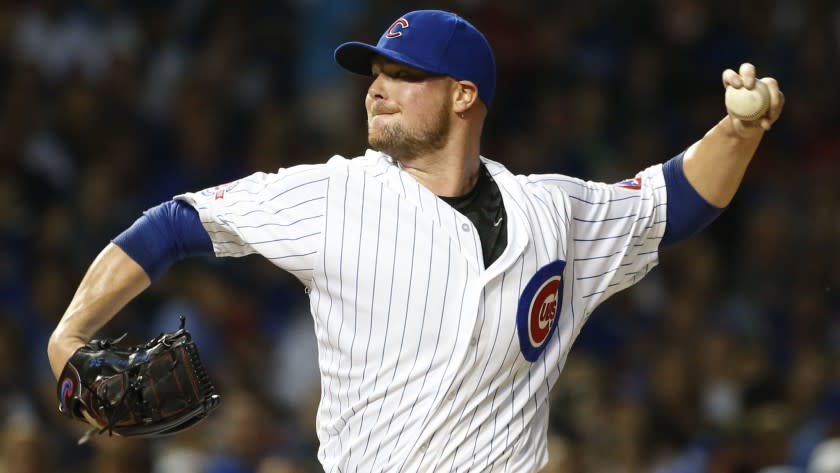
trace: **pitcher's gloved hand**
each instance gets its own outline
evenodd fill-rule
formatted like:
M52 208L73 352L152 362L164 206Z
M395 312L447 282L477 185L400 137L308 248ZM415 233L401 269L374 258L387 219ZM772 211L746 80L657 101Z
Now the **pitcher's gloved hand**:
M58 381L59 411L66 415L86 422L91 421L98 426L79 441L83 442L95 431L123 436L159 436L176 433L198 422L219 406L221 401L200 360L197 348L188 331L184 328L185 320L182 316L179 330L161 335L140 346L127 346L119 344L125 335L115 340L92 340L73 354L65 366Z

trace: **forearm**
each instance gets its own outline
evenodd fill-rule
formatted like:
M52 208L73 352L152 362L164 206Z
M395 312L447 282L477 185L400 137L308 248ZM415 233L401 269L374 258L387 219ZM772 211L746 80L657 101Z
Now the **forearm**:
M130 227L119 235L102 251L89 268L70 304L50 339L48 347L48 354L53 371L58 376L70 355L80 346L84 344L121 309L148 286L176 261L187 257L212 253L212 244L208 234L203 228L197 212L184 202L169 201L148 210Z
M683 164L686 177L695 190L709 203L720 208L728 206L740 185L745 172L763 136L763 129L757 127L750 129L748 133L737 133L731 117L727 115L710 130L706 134L702 139L692 145L686 152Z
M68 307L49 340L48 349L49 360L54 374L58 377L67 360L77 348L84 344L128 303L150 285L150 279L144 270L118 246L111 242L94 260L81 282Z

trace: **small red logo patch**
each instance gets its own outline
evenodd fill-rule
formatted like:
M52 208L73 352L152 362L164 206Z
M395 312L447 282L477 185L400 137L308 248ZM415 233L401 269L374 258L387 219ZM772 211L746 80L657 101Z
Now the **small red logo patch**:
M399 18L389 27L385 35L388 38L396 38L402 36L402 30L408 28L409 24L407 20L403 18Z
M219 200L224 198L227 191L229 191L235 187L236 187L239 181L234 181L219 185L211 189L206 189L202 194L207 195L213 194L215 200Z
M639 190L641 187L642 179L641 177L637 177L632 179L626 179L615 184L617 186L623 188L635 190Z

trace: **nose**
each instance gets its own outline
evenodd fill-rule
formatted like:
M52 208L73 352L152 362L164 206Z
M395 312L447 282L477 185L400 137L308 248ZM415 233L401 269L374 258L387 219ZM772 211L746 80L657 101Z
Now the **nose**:
M382 99L386 98L384 87L384 81L383 74L378 74L373 80L370 85L368 89L367 94L370 99Z

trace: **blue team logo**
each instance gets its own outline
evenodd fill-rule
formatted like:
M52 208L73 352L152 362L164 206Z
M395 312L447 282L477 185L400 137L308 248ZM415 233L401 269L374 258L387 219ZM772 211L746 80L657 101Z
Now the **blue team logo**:
M71 378L64 378L61 385L60 396L60 407L62 412L67 412L67 402L73 395L75 390L74 388L74 384Z
M521 351L526 360L533 362L538 359L556 328L563 295L562 275L566 262L561 260L557 260L539 269L527 284L520 297L517 312L517 326Z

